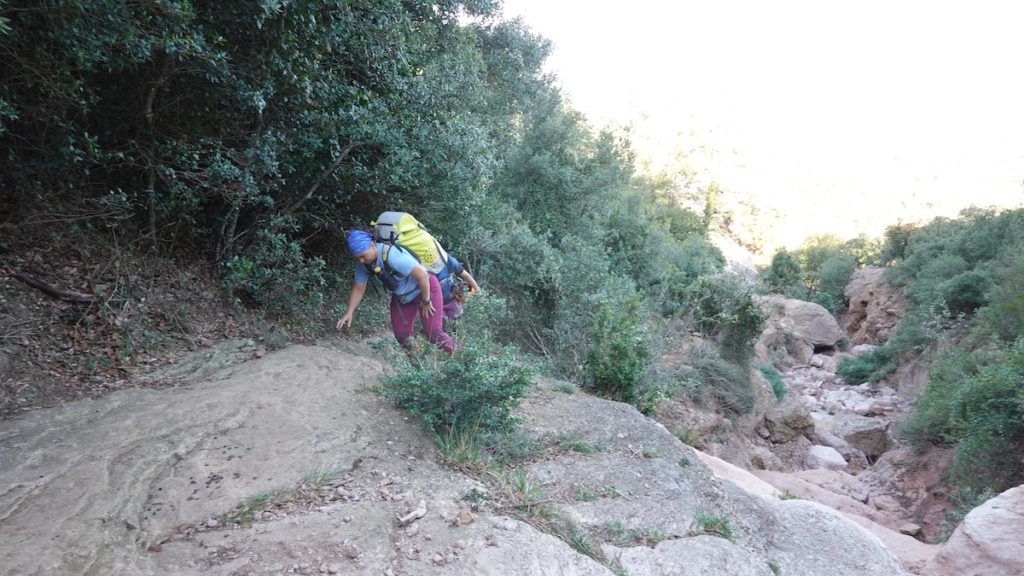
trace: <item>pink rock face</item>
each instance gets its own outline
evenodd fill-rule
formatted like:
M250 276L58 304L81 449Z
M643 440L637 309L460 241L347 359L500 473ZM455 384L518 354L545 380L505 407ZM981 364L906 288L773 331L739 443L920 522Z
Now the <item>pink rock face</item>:
M971 511L947 542L928 565L924 573L930 576L1019 576L1024 574L1024 497L1024 484L1006 491Z
M868 267L855 272L844 292L844 296L848 303L847 309L841 314L840 324L846 332L851 344L880 344L888 340L893 328L898 322L906 307L901 291L887 283L884 278L884 268Z

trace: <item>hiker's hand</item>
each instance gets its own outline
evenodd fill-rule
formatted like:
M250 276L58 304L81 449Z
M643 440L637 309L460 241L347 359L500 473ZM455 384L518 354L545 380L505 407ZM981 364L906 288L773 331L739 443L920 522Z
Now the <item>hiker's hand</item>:
M433 316L435 312L434 306L430 300L423 300L420 305L421 313L424 318L429 318Z
M352 313L346 313L337 321L336 325L336 329L340 331L347 326L351 326L353 315Z

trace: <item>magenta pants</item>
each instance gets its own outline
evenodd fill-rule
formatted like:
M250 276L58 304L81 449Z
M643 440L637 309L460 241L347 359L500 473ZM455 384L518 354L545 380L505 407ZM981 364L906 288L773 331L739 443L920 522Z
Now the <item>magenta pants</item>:
M455 346L451 337L443 329L444 309L443 297L440 285L435 275L429 273L430 299L435 311L431 317L427 318L420 311L420 304L424 296L422 294L407 304L401 304L396 297L392 297L390 307L390 316L393 333L399 343L405 345L413 332L416 316L419 314L424 333L428 340L447 352L451 352Z

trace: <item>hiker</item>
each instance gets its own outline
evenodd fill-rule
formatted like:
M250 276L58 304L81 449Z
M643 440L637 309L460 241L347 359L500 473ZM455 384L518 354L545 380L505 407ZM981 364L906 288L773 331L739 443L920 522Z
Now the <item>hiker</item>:
M376 274L391 292L390 317L393 334L398 342L405 347L413 331L416 316L419 312L424 334L430 341L449 353L454 349L454 341L443 329L443 295L438 279L419 263L413 255L401 248L392 246L387 249L386 260L382 244L375 242L370 233L362 230L351 230L345 235L349 251L362 264L355 267L354 280L346 311L336 324L338 330L351 325L354 312L362 300L371 273Z
M444 299L444 320L453 320L459 318L463 313L462 303L466 298L475 294L479 291L479 286L474 278L453 255L447 254L447 264L438 275L439 282L441 286ZM469 291L463 296L463 289L468 286Z

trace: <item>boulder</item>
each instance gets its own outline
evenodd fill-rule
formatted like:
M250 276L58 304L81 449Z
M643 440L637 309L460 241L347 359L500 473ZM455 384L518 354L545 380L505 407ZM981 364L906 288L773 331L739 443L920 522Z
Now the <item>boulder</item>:
M924 573L930 576L1018 576L1024 573L1024 541L1021 537L1024 532L1024 484L1006 491L971 511L927 566Z
M773 295L759 298L758 302L767 317L765 329L755 346L755 351L761 359L791 364L807 364L815 353L824 349L832 349L846 336L833 316L822 306L809 302Z
M764 422L769 434L769 438L772 442L779 443L788 442L813 430L814 422L807 407L799 397L787 397L783 402L769 409L765 416Z
M807 459L807 467L813 469L822 468L832 470L844 470L847 466L847 462L839 452L835 449L827 446L818 445L814 445L809 448Z
M888 430L890 423L887 419L874 417L867 417L850 414L836 415L832 428L835 435L845 440L848 444L864 453L868 458L873 460L885 452L888 447Z
M867 267L855 272L843 293L847 305L840 317L839 321L851 344L881 344L888 340L906 308L906 303L901 291L886 282L884 278L885 267Z
M815 354L809 359L809 364L814 367L833 374L837 371L837 360L832 356L821 354Z

